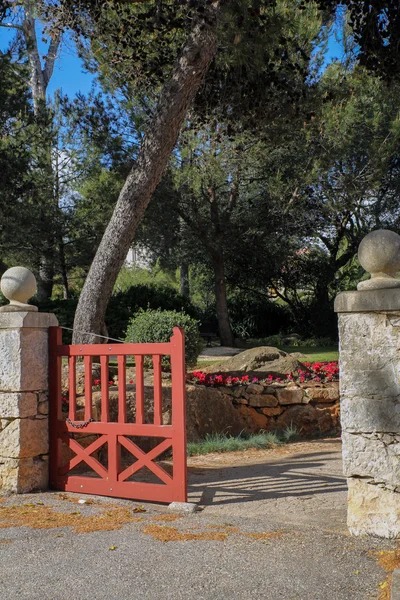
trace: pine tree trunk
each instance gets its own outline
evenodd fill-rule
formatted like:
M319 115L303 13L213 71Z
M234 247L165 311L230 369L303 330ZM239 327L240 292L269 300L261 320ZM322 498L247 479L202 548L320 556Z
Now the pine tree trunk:
M184 263L182 263L180 267L180 291L181 295L188 299L190 299L190 295L189 272L189 268L188 264Z
M176 142L179 132L193 99L216 52L216 33L217 13L220 2L215 1L209 10L213 12L213 19L208 11L207 20L195 25L178 59L171 76L162 89L158 106L152 119L137 159L122 189L113 214L98 248L80 297L75 317L73 343L90 343L96 340L94 335L102 330L106 309L116 280L132 242L138 226L153 193L160 181ZM77 332L90 332L88 335Z
M216 302L217 316L221 346L225 346L234 347L234 338L230 322L227 303L227 296L225 275L224 262L224 258L222 253L213 253L212 260L214 273Z
M53 258L42 255L40 258L39 275L37 283L37 300L40 302L45 302L51 299L53 289L54 281L54 262Z

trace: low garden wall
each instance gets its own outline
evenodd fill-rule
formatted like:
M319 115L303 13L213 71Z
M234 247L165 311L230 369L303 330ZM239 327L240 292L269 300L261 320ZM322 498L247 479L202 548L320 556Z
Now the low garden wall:
M300 436L309 437L322 434L339 432L339 395L338 382L331 381L323 383L312 380L303 382L275 382L240 383L236 385L221 385L217 387L189 381L187 385L187 441L197 441L212 433L224 433L235 435L242 433L255 433L262 430L269 431L284 430L288 427L294 427ZM152 378L145 379L145 422L151 423L153 419L153 391ZM171 388L168 379L163 380L163 424L171 423ZM136 392L134 382L127 384L127 420L134 423L136 411ZM117 421L118 399L118 386L111 385L109 393L110 411L110 419ZM100 417L101 401L101 392L93 390L93 416L96 420ZM78 390L82 395L77 398L78 405L84 406L84 386L80 385L78 376ZM83 408L77 413L77 419L85 420Z

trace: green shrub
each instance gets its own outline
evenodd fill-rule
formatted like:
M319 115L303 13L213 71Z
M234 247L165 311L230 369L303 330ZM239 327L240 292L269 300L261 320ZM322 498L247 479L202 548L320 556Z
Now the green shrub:
M195 365L198 357L203 345L199 332L197 320L183 312L155 310L149 309L144 311L140 311L130 320L126 334L126 341L139 343L154 342L169 342L174 327L179 326L183 328L185 332L185 355L187 365ZM170 362L168 357L163 357L163 366L169 366Z
M132 286L126 290L113 295L109 304L106 315L106 324L110 336L118 339L123 338L126 334L128 325L131 318L138 310L144 310L148 309L184 312L192 317L197 317L198 315L196 310L187 298L178 293L175 289L164 285L159 285L138 284Z

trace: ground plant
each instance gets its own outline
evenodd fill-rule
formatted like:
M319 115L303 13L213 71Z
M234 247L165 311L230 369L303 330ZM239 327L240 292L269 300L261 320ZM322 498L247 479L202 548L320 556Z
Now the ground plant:
M226 433L219 433L207 434L204 439L198 442L190 442L187 446L188 456L202 455L203 454L242 451L250 449L267 449L296 440L298 436L297 429L289 425L286 429L280 432L267 432L263 431L256 434L252 434L246 435L243 433L238 436L232 436Z

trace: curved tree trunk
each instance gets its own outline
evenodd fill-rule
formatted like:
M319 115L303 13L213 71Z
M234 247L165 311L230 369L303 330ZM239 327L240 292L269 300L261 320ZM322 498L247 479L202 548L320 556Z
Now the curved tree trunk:
M208 12L207 19L195 25L178 59L171 76L162 89L158 106L144 140L137 159L122 189L113 214L107 227L92 264L80 297L75 317L73 343L93 343L103 327L105 312L117 277L152 194L159 183L177 139L179 132L191 103L216 52L216 32L217 16L221 1L215 1L211 7L212 15ZM91 332L84 335L80 332Z
M234 347L234 337L231 326L229 316L227 302L227 296L225 275L224 260L223 254L213 253L212 260L215 282L216 306L220 341L222 346Z

